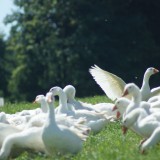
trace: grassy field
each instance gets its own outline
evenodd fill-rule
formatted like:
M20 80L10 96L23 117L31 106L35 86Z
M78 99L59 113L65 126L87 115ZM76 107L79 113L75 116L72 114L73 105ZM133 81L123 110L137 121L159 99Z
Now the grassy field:
M81 152L76 155L66 155L62 156L56 155L54 157L50 158L51 157L46 157L46 155L41 155L38 153L31 153L25 152L18 157L17 156L16 160L53 160L51 159L58 160L159 160L160 156L160 146L154 146L153 148L149 149L145 155L141 155L139 152L138 145L141 138L137 135L131 131L128 131L128 132L125 138L122 135L120 124L120 122L114 122L116 123L111 123L105 127L102 131L95 135L91 134L87 140L84 144L84 146ZM0 111L4 111L8 113L13 113L26 109L32 109L38 107L39 107L39 105L30 103L21 103L19 104L8 104L6 105L2 108L0 108ZM86 102L93 103L93 104L101 102L108 102L107 98L104 96L94 96L96 97L91 97L80 99L81 101Z

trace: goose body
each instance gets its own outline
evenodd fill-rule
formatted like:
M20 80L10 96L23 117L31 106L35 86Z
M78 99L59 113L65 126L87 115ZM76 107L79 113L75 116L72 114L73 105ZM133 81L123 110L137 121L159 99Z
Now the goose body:
M89 69L89 71L98 85L99 85L109 98L114 101L115 100L118 98L120 98L123 92L124 88L126 84L121 78L111 73L106 71L95 65ZM142 100L147 100L151 97L156 95L160 93L160 87L155 88L151 90L150 91L149 80L150 76L154 74L159 72L158 70L152 67L151 67L147 69L144 75L144 76L141 89L140 91L142 95Z
M34 127L27 130L25 130L21 132L12 134L6 137L2 145L0 153L0 160L4 160L8 159L8 158L11 154L12 151L12 154L17 154L13 152L15 151L13 150L18 149L22 152L22 151L26 151L28 149L34 150L36 151L45 152L45 148L42 139L42 128L40 128ZM17 153L17 150L16 151Z
M155 145L156 144L160 142L160 127L157 127L149 138L145 141L143 141L145 142L141 144L140 149L141 153L143 153L148 149Z
M142 108L138 108L132 111L124 117L122 122L124 127L131 128L133 125L134 127L134 131L140 135L145 138L149 138L157 127L160 127L160 122L155 115L148 115L146 111Z
M72 110L72 111L68 109L67 104L67 99L66 95L60 87L54 87L50 89L50 92L53 92L51 91L56 89L56 93L55 91L54 94L59 96L60 105L57 108L56 113L67 114L69 116L73 116L75 118L85 117L88 120L96 120L103 117L103 118L106 118L102 116L105 114L103 113L98 113L94 111L84 110L86 109L80 110Z
M29 110L24 110L20 112L17 112L16 115L20 116L24 116L28 115L33 116L38 114L42 112L43 111L39 108L35 108L37 109Z
M133 117L131 118L130 118L129 122L132 122L132 126L131 124L130 127L133 131L137 133L143 137L147 137L150 136L153 131L153 129L159 125L158 121L153 121L149 122L154 124L151 124L151 126L146 122L144 120L144 123L141 123L145 116L147 118L148 114L146 110L141 106L146 105L146 102L145 104L141 102L141 98L140 89L134 83L130 83L125 86L125 87L123 95L127 95L128 94L132 95L132 99L130 103L127 107L127 108L123 117L123 121L125 122L128 117ZM143 125L144 130L140 128L142 128ZM153 119L151 118L151 120L155 120ZM141 122L140 120L141 118ZM147 130L148 128L148 132ZM139 114L140 113L142 114ZM146 120L147 122L147 119Z
M74 131L74 129L69 129L68 127L64 126L58 126L55 120L54 108L53 103L54 99L53 101L54 92L56 91L56 88L52 90L52 96L50 93L48 96L47 103L48 101L49 110L46 122L44 125L42 136L43 141L47 150L50 155L52 155L55 150L61 153L73 153L71 154L77 153L82 149L83 141L84 140L88 137L84 135L79 131Z
M1 147L3 142L6 137L12 134L16 133L21 132L21 130L17 128L16 127L9 124L1 123L0 124L0 147Z
M85 126L86 125L91 128L92 131L97 133L98 129L101 128L101 129L103 128L98 126L103 126L103 127L112 119L112 115L111 117L105 117L105 112L101 113L98 113L94 111L84 110L86 109L80 110L82 109L78 110L68 110L67 105L67 99L66 95L60 87L54 87L50 89L50 93L51 91L56 89L56 93L55 91L54 94L59 96L60 105L57 107L60 107L59 110L60 111L55 113L57 114L61 113L62 114L67 114L68 116L72 116L76 119L78 119L84 117L86 120Z
M0 123L4 123L9 124L9 123L7 119L6 114L3 112L1 112L0 115Z
M118 110L117 114L118 113L116 116L118 118L123 117L123 115L124 115L127 108L131 101L128 99L124 97L120 97L122 98L118 98L115 102L115 104L113 108L112 107L112 111Z
M115 119L116 115L116 111L114 112L113 113L112 109L114 105L113 103L99 103L95 104L85 103L80 101L76 101L75 97L76 91L75 87L71 85L67 85L63 90L65 93L67 97L67 103L71 105L73 105L74 111L77 110L86 110L91 111L102 112L100 113L105 112L105 116L107 117L108 116L113 116Z
M79 101L78 102L75 98L76 91L75 87L71 85L67 85L63 90L67 97L67 101L68 105L73 106L74 109L79 110L85 110L94 111L96 110L93 106L92 104L86 103Z
M125 114L127 114L131 111L140 106L141 100L141 95L139 87L133 83L129 83L125 86L124 91L122 96L129 95L133 98L132 99L126 109Z
M42 106L40 107L43 108L43 112L34 116L35 117L32 117L24 127L24 129L30 128L33 127L39 127L43 126L47 118L48 106L47 102L46 101L46 97L43 95L38 95L37 97L36 95L35 101L33 102L38 103ZM74 126L75 128L77 127L81 128L85 128L83 124L86 120L85 118L76 119L72 118L74 117L68 116L65 114L59 114L55 115L56 118L55 119L58 125L64 125L70 127Z

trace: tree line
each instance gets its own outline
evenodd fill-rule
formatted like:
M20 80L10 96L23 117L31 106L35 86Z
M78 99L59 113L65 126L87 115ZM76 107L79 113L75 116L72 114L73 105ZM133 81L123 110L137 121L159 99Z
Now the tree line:
M33 100L36 95L46 93L52 86L59 86L63 87L68 84L74 85L77 89L78 96L92 96L96 94L103 94L103 92L89 74L88 69L95 64L102 68L119 76L127 82L136 82L139 86L142 80L143 74L147 67L159 67L160 49L160 30L159 32L160 25L159 21L160 9L160 2L157 0L125 0L121 1L117 0L104 0L98 1L94 0L88 1L83 0L79 1L71 0L66 1L64 0L13 0L17 8L11 15L6 16L5 20L5 24L12 24L9 37L5 41L2 33L0 37L0 95L5 97L12 101ZM151 83L158 84L158 78Z

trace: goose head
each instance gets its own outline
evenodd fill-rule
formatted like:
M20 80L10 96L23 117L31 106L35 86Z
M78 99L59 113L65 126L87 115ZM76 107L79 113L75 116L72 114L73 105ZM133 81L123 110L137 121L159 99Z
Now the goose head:
M147 69L145 73L145 76L150 77L150 76L159 72L159 70L153 67L151 67Z
M48 92L46 95L45 99L47 103L53 103L55 101L54 94L52 92Z
M75 87L71 85L66 85L68 86L64 86L66 87L62 90L64 91L66 95L68 100L73 100L75 97L76 91Z
M62 91L63 92L62 88L61 88L57 86L53 87L48 91L51 92L52 92L53 96L59 95Z
M129 94L134 95L140 92L140 90L138 86L133 83L130 83L126 85L124 89L124 91L122 97L123 97Z
M116 117L119 118L120 118L120 117L125 111L130 102L130 100L126 98L122 97L120 98L118 98L115 103L115 104L112 109L112 111L118 110Z
M122 97L120 98L118 98L115 103L114 108L113 106L112 111L116 110L117 109L126 108L130 102L131 101L126 98Z
M33 103L39 103L44 100L45 100L45 96L43 95L37 95Z

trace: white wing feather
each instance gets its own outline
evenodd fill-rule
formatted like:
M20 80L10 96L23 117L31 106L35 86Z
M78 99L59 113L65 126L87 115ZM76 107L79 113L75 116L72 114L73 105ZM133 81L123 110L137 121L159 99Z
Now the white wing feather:
M124 87L126 84L121 78L113 74L102 69L96 65L92 66L89 70L90 74L94 77L93 78L96 82L102 89L109 98L114 101L115 100L120 97L121 97L124 89Z
M160 96L160 87L155 87L157 88L153 88L151 91L151 97L156 96Z

